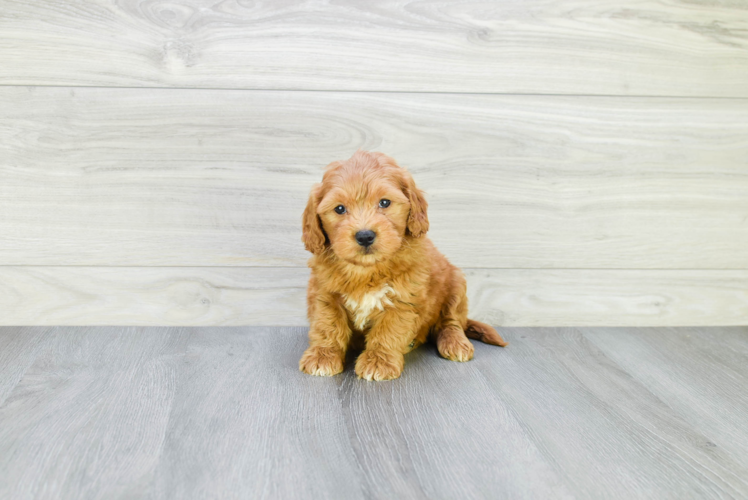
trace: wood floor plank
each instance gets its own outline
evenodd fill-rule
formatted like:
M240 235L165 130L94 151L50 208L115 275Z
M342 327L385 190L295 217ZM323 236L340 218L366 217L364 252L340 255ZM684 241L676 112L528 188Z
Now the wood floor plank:
M54 327L8 327L0 330L0 407L22 377L26 371L34 362L37 356L54 335ZM5 310L1 306L0 310Z
M298 359L306 345L306 328L244 327L176 328L60 328L0 408L0 495L4 498L310 498L612 498L744 498L748 492L744 446L747 435L742 390L748 371L748 329L506 328L501 331L511 344L504 349L477 343L475 360L462 364L442 360L429 344L408 355L404 375L394 382L372 383L355 379L351 358L343 375L330 378L311 377L297 371ZM696 337L715 342L705 349L697 349ZM0 327L0 340L20 330ZM39 335L34 329L20 329L32 339Z
M0 85L150 86L277 89L427 91L571 94L715 96L748 96L748 13L741 2L710 2L703 0L684 2L644 0L633 3L534 0L525 2L491 1L458 2L416 1L267 2L145 2L138 0L71 2L60 0L37 2L2 0L0 7Z
M501 364L483 355L491 347L477 346L475 360L476 370L485 375L488 384L501 390L496 392L513 410L517 419L558 472L582 498L614 498L622 495L629 498L741 498L748 494L745 456L735 456L727 449L714 445L714 429L693 427L679 409L674 409L634 373L619 365L589 341L585 335L595 336L598 329L503 329L501 333L512 339ZM701 365L683 365L673 358L659 360L662 366L676 366L695 377L702 376L713 364L705 359ZM617 330L620 352L629 351L629 342L640 335L636 329L622 328ZM725 409L732 419L745 420L743 412ZM687 331L674 328L675 336L685 336ZM733 386L725 391L735 395L741 390ZM651 329L647 333L657 335L660 329ZM710 328L703 328L705 336L709 336ZM748 357L743 354L744 368ZM701 405L691 400L692 407Z
M436 499L465 498L574 498L565 479L551 467L533 439L526 433L511 407L492 393L501 390L500 386L489 387L471 364L452 363L440 358L431 345L407 355L404 375L393 383L373 384L358 380L352 372L353 360L349 362L340 393L352 446L363 473L364 491L368 498L413 498ZM500 365L506 353L496 348L484 357Z
M100 328L71 328L58 333L38 357L0 408L0 497L17 499L46 498L130 498L137 496L149 479L161 453L175 389L175 375L180 372L187 332L177 328L164 329Z
M5 265L262 266L304 266L309 256L300 243L300 220L311 186L320 180L324 164L348 157L358 148L386 151L410 169L428 196L432 240L457 266L507 268L748 269L748 178L744 164L748 149L748 100L384 94L281 92L246 92L140 89L0 88L0 231L4 236L0 260Z
M306 268L243 268L65 267L0 267L0 324L11 325L277 325L306 326L306 288L309 272ZM471 317L503 326L574 326L609 325L644 326L703 325L748 325L748 271L604 270L465 269Z
M301 328L202 328L195 329L179 372L179 381L161 456L151 482L140 492L144 498L286 498L362 498L358 471L350 447L338 400L339 380L305 377L298 369L298 360L306 342L306 330Z
M628 330L622 335L622 329L612 328L585 330L585 336L608 357L613 360L666 404L680 415L683 420L709 437L709 441L702 444L707 449L721 450L729 453L734 461L741 465L742 478L748 477L748 436L744 431L748 425L748 398L744 389L748 384L748 327L741 327L706 329L695 328L685 329L665 328Z

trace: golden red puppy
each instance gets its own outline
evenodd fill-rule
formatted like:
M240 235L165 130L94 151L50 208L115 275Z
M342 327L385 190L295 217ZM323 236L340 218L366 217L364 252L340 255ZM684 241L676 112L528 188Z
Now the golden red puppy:
M386 380L398 378L403 370L405 354L432 337L441 356L454 361L472 360L474 349L468 337L499 346L507 344L492 327L467 318L466 282L462 272L445 258L425 235L429 228L426 200L409 173L391 158L381 153L358 151L349 160L328 164L321 183L313 186L303 217L303 241L307 250L314 254L308 263L312 271L308 287L309 346L300 360L300 369L308 374L326 376L343 372L346 353L353 342L365 347L355 363L355 374L367 380Z

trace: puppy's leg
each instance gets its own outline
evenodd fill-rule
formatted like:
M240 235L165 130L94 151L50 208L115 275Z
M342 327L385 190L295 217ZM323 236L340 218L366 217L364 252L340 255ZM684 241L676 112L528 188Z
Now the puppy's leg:
M330 294L316 293L313 299L313 307L310 303L310 318L309 347L303 355L299 363L300 370L311 375L324 376L331 376L342 372L344 368L345 355L351 338L351 330L349 326L346 313L335 297Z
M356 362L355 371L359 378L378 381L396 379L401 375L404 364L404 354L410 350L410 343L417 325L418 316L411 312L406 312L394 308L385 310L372 326L366 336L366 348L359 356Z
M464 277L459 271L454 271L450 283L450 290L441 311L439 320L434 328L434 338L438 351L442 357L454 361L465 362L471 360L474 354L474 347L465 334L465 329L467 325L467 307L466 284Z

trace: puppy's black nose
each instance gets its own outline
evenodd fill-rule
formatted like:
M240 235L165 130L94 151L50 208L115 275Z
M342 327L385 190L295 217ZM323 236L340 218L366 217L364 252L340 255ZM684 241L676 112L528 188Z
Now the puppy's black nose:
M376 235L373 231L369 230L362 230L356 233L355 238L359 245L366 247L370 246L374 242Z

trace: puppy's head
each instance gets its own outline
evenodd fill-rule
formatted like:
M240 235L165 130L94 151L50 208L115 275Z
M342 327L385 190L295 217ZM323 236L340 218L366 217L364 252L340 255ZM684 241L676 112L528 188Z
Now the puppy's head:
M321 183L313 187L303 217L303 241L307 250L315 254L330 250L341 259L356 265L371 266L389 259L400 249L407 238L418 238L427 232L429 226L426 200L409 173L391 158L381 153L358 151L349 160L328 164Z

